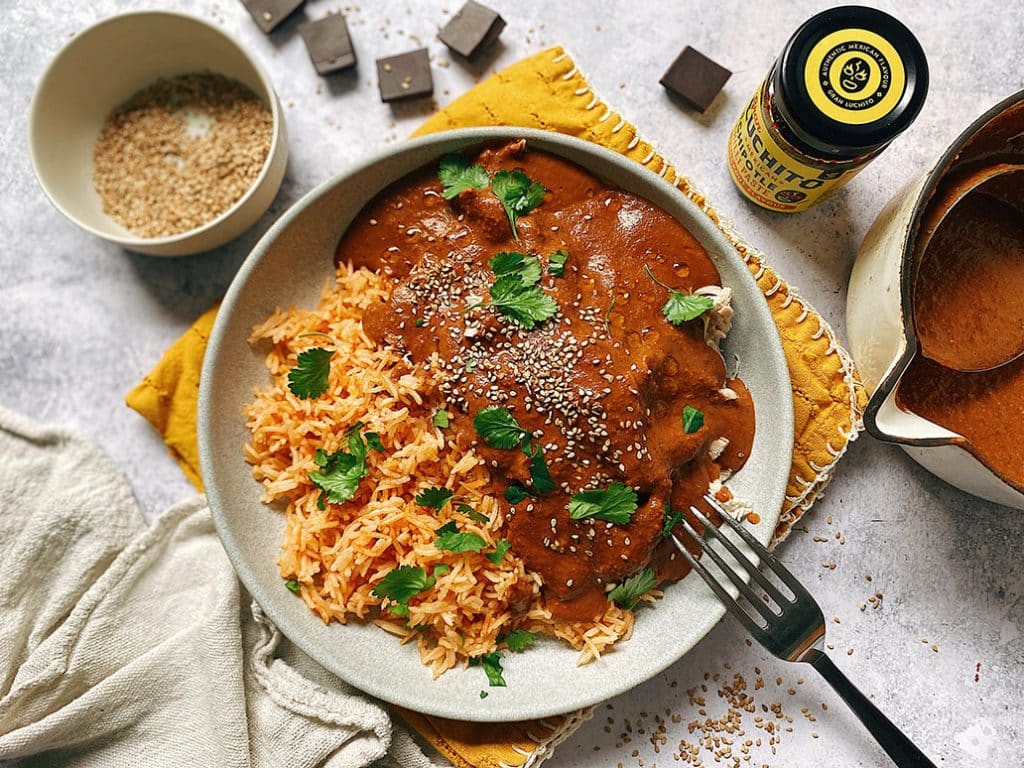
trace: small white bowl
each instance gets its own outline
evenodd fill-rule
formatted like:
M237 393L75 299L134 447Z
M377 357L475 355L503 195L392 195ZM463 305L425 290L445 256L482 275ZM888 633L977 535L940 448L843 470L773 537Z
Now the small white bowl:
M29 120L29 151L39 183L56 208L74 223L93 234L129 250L160 256L181 256L206 251L228 242L253 225L271 204L282 182L287 162L287 133L281 106L267 73L231 38L213 26L194 16L164 11L140 11L111 17L77 34L52 61L40 81L31 105ZM158 78L207 71L238 80L257 94L272 111L273 137L267 159L256 181L231 208L201 227L171 236L152 238L135 235L105 213L93 183L93 149L105 119L117 107Z

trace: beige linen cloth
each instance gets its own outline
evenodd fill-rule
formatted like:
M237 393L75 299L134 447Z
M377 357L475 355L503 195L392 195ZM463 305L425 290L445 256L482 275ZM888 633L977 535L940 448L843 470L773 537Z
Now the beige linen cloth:
M143 520L127 481L97 446L65 430L44 427L0 407L0 764L34 766L185 768L212 766L235 768L267 766L353 768L374 764L382 768L432 768L440 763L427 758L410 736L379 706L301 654L268 623L240 585L217 537L203 496L172 507L150 527Z

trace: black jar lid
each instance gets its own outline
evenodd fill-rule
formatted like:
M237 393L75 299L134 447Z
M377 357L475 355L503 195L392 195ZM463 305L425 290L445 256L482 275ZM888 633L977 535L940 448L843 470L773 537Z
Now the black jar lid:
M888 143L911 124L923 106L928 90L928 67L924 52L916 38L901 22L884 12L861 6L842 6L817 14L802 25L786 45L774 70L772 82L777 108L797 139L824 157L851 158L865 154Z

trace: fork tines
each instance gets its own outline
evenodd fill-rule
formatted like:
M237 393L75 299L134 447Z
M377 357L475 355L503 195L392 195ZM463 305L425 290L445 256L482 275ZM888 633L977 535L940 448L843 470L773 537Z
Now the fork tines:
M684 517L680 525L745 599L748 611L732 596L701 560L693 555L676 536L672 536L673 543L723 603L745 626L751 634L774 653L785 656L793 649L791 645L796 635L806 639L809 626L824 622L819 607L789 570L711 495L703 498L721 517L726 527L731 529L753 552L758 560L752 560L725 531L719 529L698 507L690 506L690 512L703 529L699 532L690 520ZM759 568L759 563L774 575L791 595L787 597ZM730 562L720 549L724 549L734 562ZM716 540L721 546L712 546Z

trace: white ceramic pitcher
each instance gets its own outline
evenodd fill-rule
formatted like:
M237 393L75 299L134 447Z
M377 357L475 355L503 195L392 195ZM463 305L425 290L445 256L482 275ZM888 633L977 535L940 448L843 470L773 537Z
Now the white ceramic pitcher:
M941 179L950 171L971 160L990 155L997 157L1007 152L1024 157L1024 90L997 104L968 127L929 169L914 179L884 207L864 239L851 275L847 306L847 330L852 352L871 396L863 418L868 433L883 441L900 444L912 458L936 475L963 490L986 499L1024 510L1024 488L999 475L975 454L964 437L917 415L900 409L896 403L896 388L919 348L913 325L912 290L916 276L919 231L923 214Z

